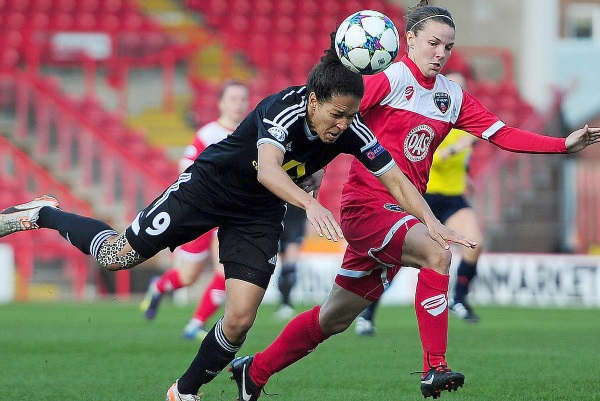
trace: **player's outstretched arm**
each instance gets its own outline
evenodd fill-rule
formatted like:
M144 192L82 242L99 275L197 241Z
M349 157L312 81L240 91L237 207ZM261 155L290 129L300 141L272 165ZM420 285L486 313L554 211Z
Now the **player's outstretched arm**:
M453 242L471 248L475 248L477 243L457 233L453 230L443 225L433 214L427 203L415 187L401 171L397 165L384 174L378 177L380 181L387 188L390 193L407 212L418 218L428 227L430 237L445 249L449 248L448 242Z
M590 145L600 141L600 128L596 127L590 127L586 124L584 127L571 133L566 139L565 144L567 149L569 153L574 153L579 151L585 148Z
M314 198L296 185L283 169L282 166L284 153L274 145L263 143L258 147L258 181L274 194L286 202L302 208L306 211L307 218L319 236L325 236L328 240L338 241L339 238L343 238L343 234L341 228L330 211L324 207Z

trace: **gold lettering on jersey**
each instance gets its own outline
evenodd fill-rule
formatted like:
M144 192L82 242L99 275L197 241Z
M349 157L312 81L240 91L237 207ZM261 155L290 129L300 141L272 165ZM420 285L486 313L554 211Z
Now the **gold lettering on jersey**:
M257 171L258 171L258 163L255 159L252 163L252 164Z
M423 160L427 156L431 142L432 142L435 136L434 130L430 126L423 124L412 129L407 135L404 142L404 154L407 159L413 162L418 162Z
M282 166L282 167L292 179L296 179L302 177L306 174L306 168L305 164L294 160L290 160ZM295 169L295 173L293 170L291 169Z

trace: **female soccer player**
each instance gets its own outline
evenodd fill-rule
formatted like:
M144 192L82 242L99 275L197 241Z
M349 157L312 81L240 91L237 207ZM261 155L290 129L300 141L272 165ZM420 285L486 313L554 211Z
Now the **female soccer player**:
M461 259L457 269L457 274L452 298L449 302L449 311L459 318L467 322L475 323L479 321L479 317L467 301L470 285L477 273L476 267L483 248L483 235L477 223L475 212L466 198L465 194L468 182L468 161L472 152L472 146L479 139L459 129L452 129L434 153L427 188L427 192L423 195L436 217L444 224L478 243L477 248L468 248L460 247ZM362 336L369 336L374 335L376 331L374 320L380 297L360 314L355 323L355 333ZM445 74L447 78L466 88L466 80L463 74L456 71L452 71Z
M413 266L420 269L415 296L415 308L423 351L423 374L421 378L421 390L424 397L439 397L443 390L454 390L463 385L465 375L451 370L446 361L448 325L448 273L452 252L437 241L429 223L414 215L401 201L399 206L394 197L359 163L353 162L342 194L341 225L348 244L341 267L331 291L324 304L298 315L287 324L277 339L263 351L255 355L234 359L230 368L238 387L240 400L256 400L272 375L302 358L331 336L347 329L362 310L379 297L402 266ZM359 108L363 118L406 175L422 194L425 190L434 151L452 128L457 127L509 151L536 153L572 153L600 140L600 128L583 127L569 135L566 139L547 137L507 126L458 85L439 74L449 57L455 40L455 26L451 15L446 9L428 5L425 0L407 12L406 36L408 54L381 73L365 78L365 94Z
M197 393L202 385L209 382L234 359L254 321L275 266L286 202L302 208L317 234L335 242L342 237L342 230L331 213L310 194L321 181L311 179L341 152L354 155L387 191L391 200L403 205L412 217L407 222L420 219L421 234L437 246L436 257L447 251L449 241L473 247L474 243L444 226L434 217L425 201L364 123L358 112L364 89L363 78L344 67L331 47L309 74L306 86L290 87L261 101L229 137L208 147L179 178L145 209L141 211L130 226L120 234L104 222L59 210L56 199L47 196L4 210L0 215L0 236L34 228L50 228L56 230L81 251L92 255L103 266L112 270L129 269L166 248L173 249L218 226L220 260L224 266L226 281L225 316L212 327L188 369L167 391L167 400L191 401L200 399Z

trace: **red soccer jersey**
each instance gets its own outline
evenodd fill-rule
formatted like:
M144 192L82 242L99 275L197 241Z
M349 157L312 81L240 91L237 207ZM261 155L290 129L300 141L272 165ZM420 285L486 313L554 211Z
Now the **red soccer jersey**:
M431 78L424 76L412 60L405 56L400 61L393 64L381 73L365 77L365 93L360 106L361 114L382 145L391 153L398 166L421 193L425 192L435 150L453 128L457 128L489 141L502 148L518 152L543 153L558 153L566 151L563 138L552 138L505 126L499 118L486 108L474 97L454 82L441 75ZM381 183L359 163L353 161L349 173L348 180L344 186L342 202L358 202L365 197L374 197L385 198L395 202Z
M218 122L214 121L207 124L200 128L196 133L193 142L185 148L183 155L179 162L180 171L182 171L189 167L203 150L210 145L218 142L225 138L233 131L225 127Z

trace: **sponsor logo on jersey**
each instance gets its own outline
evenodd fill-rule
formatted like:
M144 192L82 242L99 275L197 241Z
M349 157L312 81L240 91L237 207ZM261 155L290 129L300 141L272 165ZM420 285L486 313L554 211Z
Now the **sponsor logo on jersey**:
M405 94L406 100L410 100L414 93L414 87L412 86L407 86L405 90Z
M287 134L286 130L280 127L276 126L273 126L268 129L268 131L277 141L282 142L284 141L287 135Z
M290 142L286 144L285 147L286 152L290 152L292 149L292 142Z
M268 263L272 265L276 265L277 259L277 255L274 256L268 260Z
M435 296L428 298L421 302L421 306L430 314L433 316L437 316L444 312L447 307L447 300L445 294L440 294Z
M385 150L381 144L377 143L377 144L367 151L366 156L371 160L375 159L378 155L382 154Z
M437 108L444 114L447 112L450 107L451 101L449 94L445 92L435 92L433 98L434 98L434 102Z
M405 209L401 207L402 206L396 204L386 203L385 205L384 203L384 208L390 211L404 213L405 211Z
M429 126L425 124L421 124L410 131L407 135L404 142L404 154L407 159L413 162L418 162L423 160L427 156L430 145L435 135L433 129Z

